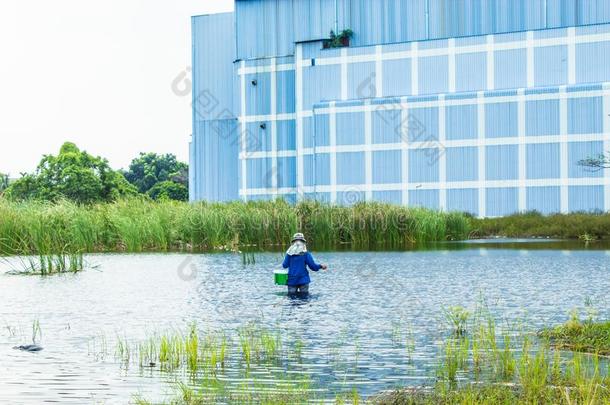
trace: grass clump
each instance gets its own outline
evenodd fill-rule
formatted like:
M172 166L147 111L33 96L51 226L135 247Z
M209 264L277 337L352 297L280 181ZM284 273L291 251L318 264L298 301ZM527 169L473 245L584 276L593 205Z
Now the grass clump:
M410 208L378 203L361 203L351 207L335 206L309 201L291 205L282 200L253 202L209 203L202 202L193 204L171 201L154 202L143 198L135 198L109 203L90 205L79 205L65 200L55 203L35 202L14 202L0 198L0 255L45 255L63 253L189 251L240 250L244 248L255 248L259 250L273 250L283 248L294 232L301 231L307 234L311 246L317 249L335 249L347 246L353 249L399 249L414 243L463 239L467 237L469 230L469 220L462 214L437 212L419 208Z
M471 237L489 237L493 236L514 237L545 237L561 239L577 239L587 242L610 239L610 213L579 213L544 215L537 212L529 212L497 218L470 218Z
M539 333L541 337L549 340L553 347L577 352L596 353L602 355L610 355L610 321L604 322L595 322L592 320L580 321L578 317L573 315L565 324L543 330Z
M273 332L268 329L255 324L250 324L239 329L238 334L243 359L248 366L254 362L256 363L265 362L269 363L278 362L282 359L282 343L280 331Z

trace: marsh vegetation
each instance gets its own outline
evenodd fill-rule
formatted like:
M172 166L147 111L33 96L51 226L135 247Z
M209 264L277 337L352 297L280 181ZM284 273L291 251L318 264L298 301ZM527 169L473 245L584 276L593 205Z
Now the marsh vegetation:
M174 251L210 251L239 250L244 247L261 250L282 249L292 234L298 230L307 233L311 247L318 249L398 249L417 243L436 241L465 239L469 232L469 222L463 214L436 212L418 208L408 208L376 203L359 204L352 207L340 207L305 201L293 206L282 201L216 204L201 203L191 204L172 201L155 202L142 198L134 198L106 204L80 205L67 201L56 203L30 202L11 202L0 198L0 255L31 255L56 253Z
M496 236L524 238L536 237L541 238L574 239L586 242L593 242L597 240L610 240L610 213L578 213L545 215L535 212L529 212L497 218L472 219L470 224L471 230L470 236L474 238Z
M596 353L584 354L561 349L549 343L546 334L538 338L521 324L499 327L497 319L483 306L478 306L471 313L460 307L446 309L447 319L442 333L444 337L437 345L436 372L429 377L429 385L385 392L366 398L361 397L356 389L345 386L334 395L334 403L409 404L417 405L436 404L600 404L610 401L610 369L607 359ZM181 366L190 378L175 385L175 396L167 403L188 405L223 402L239 404L254 403L277 404L308 403L328 403L328 398L319 395L315 378L306 374L295 378L287 377L291 370L287 358L295 352L296 346L283 347L282 332L270 330L253 323L238 330L233 339L229 332L200 334L194 324L183 334L161 335L135 347L140 367L159 367L163 370L174 371ZM122 361L131 361L124 356L126 343L120 343L119 356ZM240 384L230 377L229 369L238 371ZM140 405L150 403L137 395L133 400ZM394 331L392 337L402 341L401 331ZM404 361L409 362L409 356L405 356Z

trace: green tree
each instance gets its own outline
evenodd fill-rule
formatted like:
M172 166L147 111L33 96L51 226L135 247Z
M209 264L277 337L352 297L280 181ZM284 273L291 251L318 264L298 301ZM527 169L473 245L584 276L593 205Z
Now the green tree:
M187 201L188 199L188 189L182 184L177 183L172 181L165 181L155 184L147 193L148 196L155 200L172 199L170 200Z
M172 154L141 153L139 157L133 160L130 165L128 170L124 172L125 178L133 185L137 188L140 193L145 193L156 199L155 195L163 195L162 191L167 192L170 198L184 200L188 199L188 165L177 160L176 156ZM177 187L167 184L167 182L176 184L182 187ZM180 198L173 198L172 195L180 196ZM184 191L185 189L187 197L183 197ZM154 187L155 191L151 192Z
M589 157L578 162L579 165L593 170L594 171L601 170L606 168L610 168L610 154L607 155L601 154Z
M129 184L121 173L110 168L107 160L100 157L95 157L79 149L75 144L67 142L62 146L58 155L44 155L34 174L26 174L10 185L6 192L9 197L17 200L32 199L55 201L64 198L80 203L106 202L113 201L121 197L136 194L135 188Z

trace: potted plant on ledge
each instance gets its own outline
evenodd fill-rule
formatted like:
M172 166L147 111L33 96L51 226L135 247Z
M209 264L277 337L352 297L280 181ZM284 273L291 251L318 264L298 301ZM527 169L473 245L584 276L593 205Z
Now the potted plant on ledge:
M325 49L346 47L350 47L350 40L353 36L353 31L350 29L345 29L338 34L336 34L332 29L330 32L330 38L323 42L323 48Z

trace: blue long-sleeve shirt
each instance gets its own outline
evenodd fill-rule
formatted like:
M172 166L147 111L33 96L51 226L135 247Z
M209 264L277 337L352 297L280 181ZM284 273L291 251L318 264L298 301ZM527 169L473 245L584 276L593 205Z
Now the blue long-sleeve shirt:
M303 254L291 256L287 254L283 262L283 268L289 268L287 286L296 286L308 284L311 282L307 268L308 268L314 271L318 271L322 268L320 264L316 263L312 255L308 252Z

